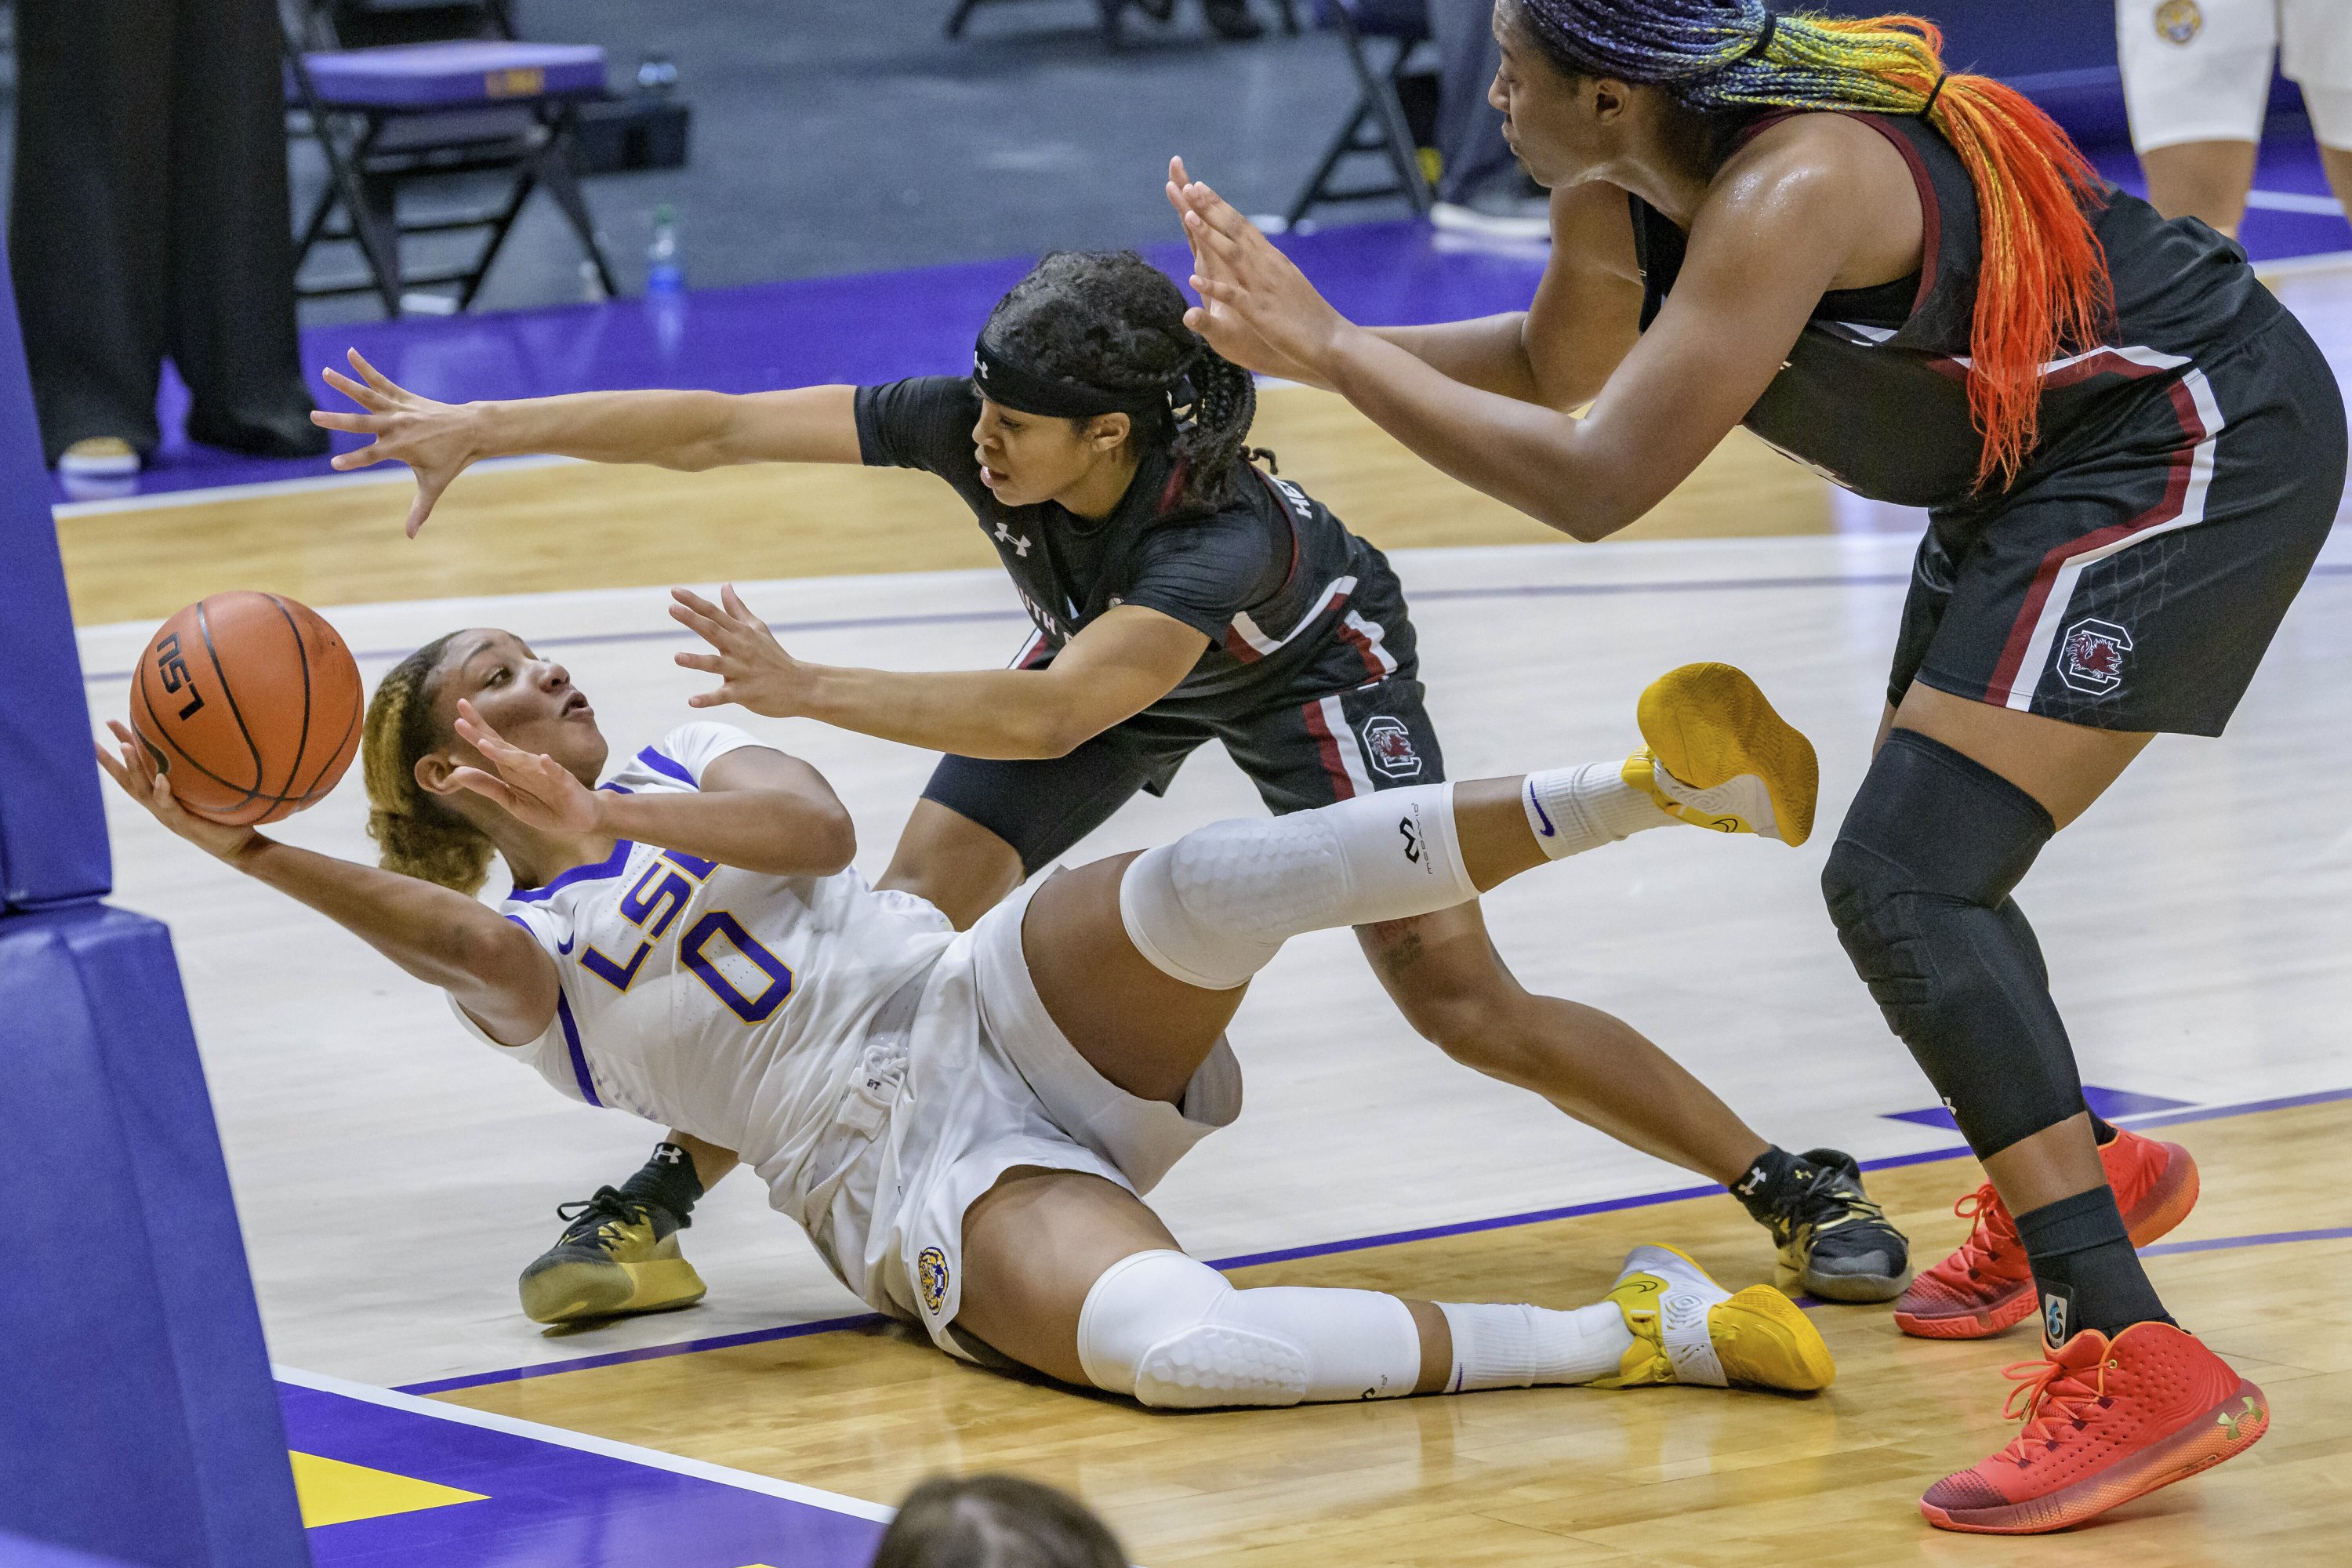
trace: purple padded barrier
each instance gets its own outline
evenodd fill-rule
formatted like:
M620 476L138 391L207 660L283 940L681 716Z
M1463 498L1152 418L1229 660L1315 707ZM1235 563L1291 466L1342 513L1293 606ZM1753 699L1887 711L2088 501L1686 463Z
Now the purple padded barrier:
M0 584L7 587L8 604L0 616L0 912L99 898L110 889L110 867L78 654L48 498L51 479L44 471L24 354L5 257L0 257L0 476L14 475L0 485Z
M600 47L499 40L479 40L304 54L304 62L321 98L329 106L403 109L475 105L509 100L599 94L605 90L605 53Z
M167 931L155 921L97 904L0 918L0 1148L7 1151L13 1212L29 1220L12 1227L0 1319L0 1529L151 1568L310 1568L284 1435L226 1172Z

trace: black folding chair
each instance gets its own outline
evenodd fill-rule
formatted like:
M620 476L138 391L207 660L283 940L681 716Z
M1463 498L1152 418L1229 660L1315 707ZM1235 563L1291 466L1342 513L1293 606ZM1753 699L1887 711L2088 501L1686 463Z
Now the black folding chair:
M326 159L329 178L303 226L297 250L298 296L318 297L374 292L390 316L402 315L413 290L455 284L454 309L468 308L530 195L542 185L559 205L608 295L617 289L568 157L576 106L606 94L604 52L595 46L536 44L516 39L506 0L279 0L292 131L315 137ZM504 197L486 208L437 216L404 216L399 195L410 184L499 172L510 179ZM402 242L407 236L477 231L487 237L470 263L421 274L404 270ZM341 241L356 246L366 266L366 278L303 283L299 272L315 247Z
M1130 6L1163 22L1172 14L1173 0L1094 0L1106 38L1114 47L1124 43L1122 15ZM1003 3L1003 0L960 0L945 24L945 35L951 39L961 37L972 13L984 4ZM1296 0L1276 0L1286 33L1295 36L1300 31L1296 11Z
M1433 202L1402 96L1414 51L1431 37L1424 0L1317 0L1317 20L1340 37L1359 85L1357 104L1286 214L1286 225L1295 226L1317 206L1403 197L1416 215L1427 215ZM1387 163L1390 177L1372 184L1341 184L1339 171L1349 157L1376 154ZM1374 65L1372 44L1388 43L1391 51L1384 68Z

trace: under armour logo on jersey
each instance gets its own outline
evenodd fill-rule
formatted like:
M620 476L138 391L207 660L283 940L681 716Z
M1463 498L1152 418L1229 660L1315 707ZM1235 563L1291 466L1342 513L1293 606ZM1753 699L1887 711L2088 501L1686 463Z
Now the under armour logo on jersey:
M1400 818L1399 830L1405 842L1405 856L1409 861L1418 864L1422 861L1422 847L1419 827L1411 814Z
M1013 536L1006 523L999 522L992 536L1000 542L1013 544L1017 558L1025 558L1033 542L1025 536Z

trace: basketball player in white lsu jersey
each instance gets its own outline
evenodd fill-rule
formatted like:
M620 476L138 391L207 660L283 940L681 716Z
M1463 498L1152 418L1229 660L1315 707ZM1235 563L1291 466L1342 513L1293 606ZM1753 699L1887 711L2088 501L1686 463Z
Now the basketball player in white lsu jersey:
M1240 1072L1223 1035L1249 980L1292 934L1447 909L1523 870L1691 815L1794 842L1810 827L1815 779L1811 748L1736 669L1692 665L1654 683L1641 704L1647 747L1630 763L1392 790L1274 819L1220 822L1165 847L1056 872L959 934L925 901L871 890L854 869L849 816L816 771L719 723L687 723L605 777L608 747L584 694L512 633L474 629L442 637L390 671L370 701L362 756L384 869L323 856L186 814L126 727L99 756L112 778L174 833L341 924L415 977L444 988L465 1027L576 1100L625 1110L741 1152L848 1289L963 1360L1009 1362L1160 1406L1273 1405L1534 1384L1742 1384L1811 1391L1834 1376L1827 1348L1801 1310L1768 1286L1728 1294L1672 1248L1637 1247L1608 1300L1576 1310L1419 1301L1351 1289L1236 1288L1182 1250L1140 1197L1195 1142L1239 1114ZM515 887L496 910L472 898L495 850Z

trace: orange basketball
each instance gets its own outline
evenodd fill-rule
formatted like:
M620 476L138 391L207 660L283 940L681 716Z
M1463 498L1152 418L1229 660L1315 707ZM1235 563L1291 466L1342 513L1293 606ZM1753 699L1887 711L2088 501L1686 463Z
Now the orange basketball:
M311 609L280 595L254 592L217 594L178 612L159 629L139 662L131 702L132 727L161 767L178 803L196 816L227 826L274 822L324 798L344 773L360 743L363 706L362 682L353 657L336 632Z

